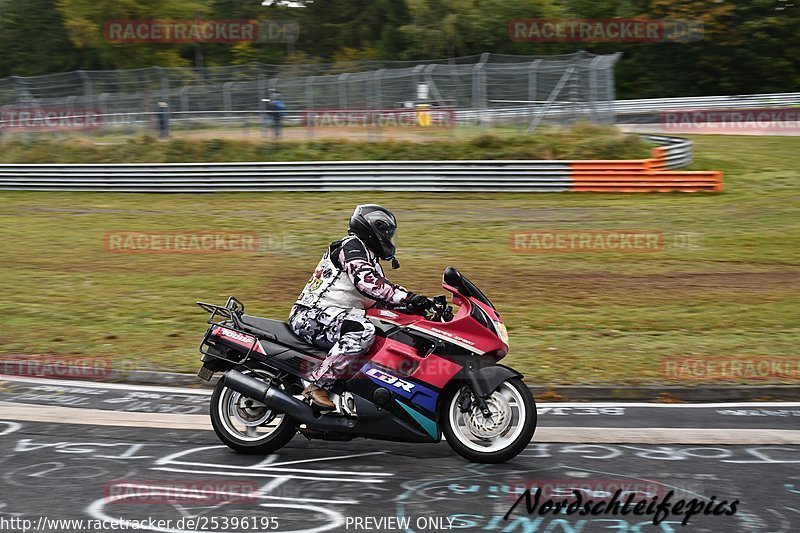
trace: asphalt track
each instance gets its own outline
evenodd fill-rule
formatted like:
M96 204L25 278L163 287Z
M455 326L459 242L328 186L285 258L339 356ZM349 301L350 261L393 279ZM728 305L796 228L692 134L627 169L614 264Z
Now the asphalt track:
M457 531L534 532L655 531L800 532L800 403L667 405L633 404L539 404L539 428L530 446L516 459L504 465L471 465L454 454L446 444L416 445L360 440L348 442L309 441L298 436L278 454L269 457L236 455L220 444L207 425L208 391L201 390L12 378L3 378L0 384L0 531L93 531L132 530L135 525L147 526L139 531ZM506 521L503 517L526 487L543 488L542 504L548 498L559 501L577 488L584 498L606 503L617 488L639 501L673 492L672 501L685 500L739 502L735 515L695 515L683 526L683 516L670 515L656 527L652 515L616 514L576 515L527 513L522 502ZM84 520L69 524L52 520Z

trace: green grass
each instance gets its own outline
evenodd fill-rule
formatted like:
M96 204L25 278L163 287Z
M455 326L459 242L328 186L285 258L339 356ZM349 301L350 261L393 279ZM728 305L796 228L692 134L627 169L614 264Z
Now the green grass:
M800 334L800 153L793 137L696 136L696 168L726 171L724 194L475 194L301 193L174 195L0 192L0 304L6 311L0 334L0 352L112 357L116 365L193 372L198 361L197 346L205 327L205 316L193 301L223 302L231 293L246 303L249 313L284 318L327 243L343 234L355 203L376 202L392 207L400 219L399 244L402 269L391 273L391 279L430 295L441 293L440 278L444 266L455 265L488 294L508 322L512 349L506 362L520 369L531 383L666 383L659 361L668 356L739 357L797 357ZM255 254L117 254L104 251L105 232L131 230L210 230L258 231L270 248ZM508 232L527 229L615 229L644 228L663 231L666 245L661 252L640 254L603 253L539 254L511 252ZM691 237L690 247L675 246L683 234Z
M280 142L216 138L196 139L177 136L163 141L147 135L123 139L118 136L95 138L72 136L55 139L44 134L26 139L15 137L1 144L0 163L111 163L265 161L356 160L413 160L468 159L626 159L650 157L650 147L638 136L625 135L610 127L582 124L570 129L544 129L535 135L522 135L512 130L495 130L495 134L482 134L474 128L445 140L429 139L424 132L417 132L412 140L399 140L351 142L339 138Z

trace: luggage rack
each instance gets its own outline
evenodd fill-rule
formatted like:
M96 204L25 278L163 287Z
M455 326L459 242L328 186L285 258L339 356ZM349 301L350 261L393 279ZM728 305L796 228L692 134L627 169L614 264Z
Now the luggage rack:
M224 306L202 302L196 302L197 305L210 314L206 322L212 326L206 332L201 342L199 350L202 355L209 356L236 364L241 364L249 358L258 342L257 336L252 333L247 331L242 327L241 316L244 311L244 304L231 295ZM227 358L217 350L215 345L209 342L209 338L215 329L215 326L231 330L254 339L245 355L238 360Z
M224 325L213 320L218 316L226 320L232 321L237 328L241 328L241 323L240 318L244 311L244 304L231 295L224 306L215 305L203 302L196 302L202 309L210 313L207 323L215 325Z

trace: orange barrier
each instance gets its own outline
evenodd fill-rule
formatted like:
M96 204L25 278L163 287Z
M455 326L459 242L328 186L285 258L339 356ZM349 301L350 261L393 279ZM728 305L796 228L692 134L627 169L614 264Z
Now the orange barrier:
M638 160L596 160L570 162L571 175L573 183L571 190L577 191L606 192L670 192L674 191L691 192L709 191L718 192L723 191L723 173L719 171L692 171L666 170L668 150L663 147L652 148L652 158Z

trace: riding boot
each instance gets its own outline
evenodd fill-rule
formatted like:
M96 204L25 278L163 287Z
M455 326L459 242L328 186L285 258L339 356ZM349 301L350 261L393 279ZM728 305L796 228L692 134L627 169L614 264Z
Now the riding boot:
M336 408L335 404L331 401L327 391L312 383L307 386L303 391L303 395L311 400L312 404L322 410L335 410Z

